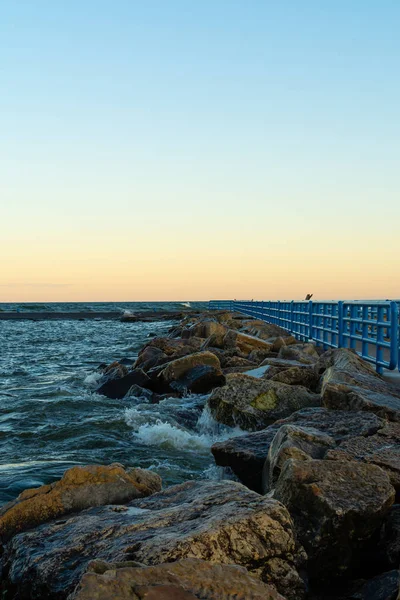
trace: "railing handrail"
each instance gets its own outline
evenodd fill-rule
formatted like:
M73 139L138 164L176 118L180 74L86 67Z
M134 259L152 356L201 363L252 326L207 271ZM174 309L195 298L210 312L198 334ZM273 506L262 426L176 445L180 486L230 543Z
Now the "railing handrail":
M279 326L288 331L301 341L312 341L326 349L343 347L352 348L367 361L374 363L378 372L382 373L384 368L391 370L400 369L400 353L399 322L400 300L340 300L336 301L300 300L271 300L265 301L243 300L214 300L209 302L209 309L224 310L241 313Z

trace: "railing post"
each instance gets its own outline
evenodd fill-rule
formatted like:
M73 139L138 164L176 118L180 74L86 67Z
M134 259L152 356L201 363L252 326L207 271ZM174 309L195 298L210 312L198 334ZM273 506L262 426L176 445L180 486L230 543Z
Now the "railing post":
M313 318L313 303L310 299L309 304L309 339L312 340L313 338L312 324Z
M399 308L396 302L392 301L390 303L390 315L391 321L390 336L391 336L390 343L390 369L396 369L396 366L398 366L400 371L399 343L400 345L399 328Z
M290 304L290 331L292 334L293 330L294 312L294 301L292 300Z
M344 339L343 334L344 330L343 311L343 301L339 301L338 304L338 348L340 348L344 346Z

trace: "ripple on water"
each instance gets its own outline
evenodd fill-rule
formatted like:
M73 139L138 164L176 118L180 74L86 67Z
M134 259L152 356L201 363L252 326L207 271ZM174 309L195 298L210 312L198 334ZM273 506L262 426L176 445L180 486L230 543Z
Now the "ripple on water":
M149 334L166 335L173 322L147 323L122 323L118 321L89 321L0 321L0 475L0 504L12 499L24 489L48 483L62 476L65 470L75 464L109 464L113 462L153 469L161 475L166 485L204 476L204 472L214 464L210 450L212 442L239 433L217 425L204 408L206 396L190 396L182 399L170 398L155 406L135 397L118 400L111 400L94 392L101 376L96 366L125 357L135 359L139 350L148 340Z

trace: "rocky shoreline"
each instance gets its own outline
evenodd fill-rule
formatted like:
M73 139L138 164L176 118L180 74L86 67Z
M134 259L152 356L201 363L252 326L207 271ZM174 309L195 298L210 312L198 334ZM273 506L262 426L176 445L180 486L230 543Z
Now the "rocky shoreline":
M173 395L208 394L207 409L218 423L241 428L243 434L211 446L215 461L230 479L193 481L163 489L159 475L130 465L72 467L58 482L27 491L0 509L1 563L3 599L101 599L194 600L262 599L399 600L400 526L400 389L383 380L372 367L349 349L323 351L312 344L299 343L279 327L236 314L220 312L192 312L172 328L168 337L151 337L136 360L126 359L99 367L102 375L97 392L118 400L131 394L153 404Z

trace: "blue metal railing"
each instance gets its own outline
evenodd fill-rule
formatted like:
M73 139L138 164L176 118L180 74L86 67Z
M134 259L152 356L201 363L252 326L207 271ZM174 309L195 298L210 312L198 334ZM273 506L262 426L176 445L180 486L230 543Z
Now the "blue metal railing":
M326 349L343 347L353 349L366 360L374 364L379 374L385 369L393 370L400 369L400 330L399 321L400 301L376 301L372 302L350 301L326 302L304 301L246 301L226 300L224 301L209 301L209 310L225 310L241 313L281 327L289 332L301 341L312 341Z

